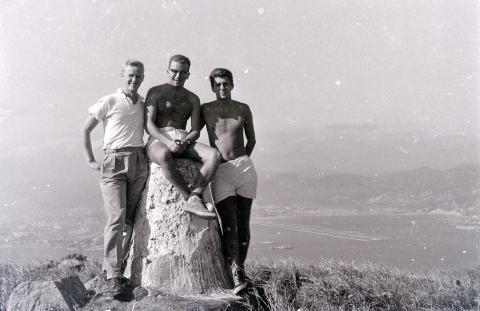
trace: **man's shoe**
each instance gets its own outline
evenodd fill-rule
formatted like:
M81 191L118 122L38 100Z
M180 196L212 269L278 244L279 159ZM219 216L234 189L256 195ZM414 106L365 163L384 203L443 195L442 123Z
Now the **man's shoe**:
M244 278L243 274L241 270L237 269L236 271L233 271L233 278L234 286L233 293L234 295L238 295L247 288L247 284Z
M124 288L120 277L116 277L112 278L107 281L108 283L109 292L112 294L113 298L117 298L123 295L124 293Z
M194 214L200 217L205 218L211 219L216 218L216 214L213 212L208 211L205 206L204 206L200 197L196 195L191 195L188 199L186 204L183 209L187 212Z

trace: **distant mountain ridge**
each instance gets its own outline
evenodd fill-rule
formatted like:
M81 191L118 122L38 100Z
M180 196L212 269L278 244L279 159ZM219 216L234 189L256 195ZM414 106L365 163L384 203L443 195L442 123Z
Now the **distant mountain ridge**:
M378 175L342 174L335 174L304 178L293 172L272 174L260 183L258 205L285 206L291 206L314 209L323 206L358 210L363 211L371 209L388 208L404 212L428 212L436 210L452 211L465 215L480 215L480 163L469 163L446 170L437 170L426 167Z

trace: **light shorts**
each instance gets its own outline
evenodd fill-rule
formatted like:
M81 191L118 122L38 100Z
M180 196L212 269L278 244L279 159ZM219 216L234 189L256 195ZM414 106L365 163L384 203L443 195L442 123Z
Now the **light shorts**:
M256 197L257 185L257 174L253 162L249 156L245 155L220 164L211 183L212 192L215 203L219 202L230 196L234 196L239 195L243 197L253 199Z
M188 131L182 129L178 129L171 127L165 127L159 129L164 133L168 135L174 140L182 140L187 137L188 133ZM150 135L148 138L147 145L146 143L145 147L148 152L150 148L153 144L160 142L152 136Z

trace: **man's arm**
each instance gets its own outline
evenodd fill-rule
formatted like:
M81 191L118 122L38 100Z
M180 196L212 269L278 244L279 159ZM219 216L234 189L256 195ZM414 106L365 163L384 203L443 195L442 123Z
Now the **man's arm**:
M99 122L93 115L89 115L84 124L82 129L83 139L83 150L84 156L90 168L94 170L100 170L100 165L95 159L93 154L91 142L91 138L90 134L93 129L97 126Z
M250 108L247 106L245 119L244 128L246 140L246 144L245 149L247 156L251 156L252 153L255 145L256 144L254 127L252 114Z
M147 132L156 139L157 139L164 144L173 152L179 151L179 146L175 142L175 141L161 131L155 124L157 112L157 106L156 97L150 95L152 94L147 94L146 104L146 128Z
M192 99L192 103L193 107L191 117L191 128L189 133L185 139L191 141L189 142L194 142L198 139L200 135L201 125L201 109L199 97L195 96Z

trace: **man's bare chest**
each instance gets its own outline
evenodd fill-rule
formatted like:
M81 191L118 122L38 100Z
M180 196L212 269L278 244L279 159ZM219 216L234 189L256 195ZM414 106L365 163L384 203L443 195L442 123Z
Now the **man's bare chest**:
M216 115L211 118L208 118L207 121L208 126L216 130L216 131L225 132L237 131L242 129L244 125L245 120L243 116L237 115L234 117L230 115Z
M193 109L193 104L185 98L179 98L181 99L173 98L160 98L157 102L157 108L158 114L172 116L181 116L187 118L190 116Z

